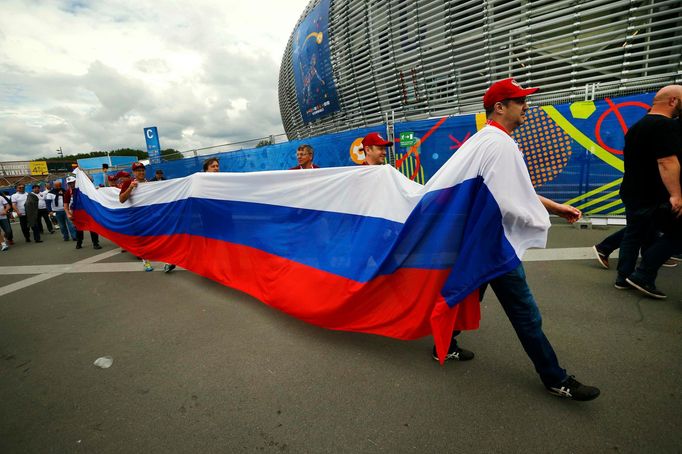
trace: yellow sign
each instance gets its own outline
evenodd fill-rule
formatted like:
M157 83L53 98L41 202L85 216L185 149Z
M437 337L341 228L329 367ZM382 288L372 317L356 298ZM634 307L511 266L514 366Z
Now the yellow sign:
M29 163L30 169L30 174L33 175L46 175L49 173L46 161L33 161Z

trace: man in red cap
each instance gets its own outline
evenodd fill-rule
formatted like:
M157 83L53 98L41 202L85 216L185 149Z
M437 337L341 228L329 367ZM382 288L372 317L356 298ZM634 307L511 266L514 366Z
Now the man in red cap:
M386 152L386 147L394 145L392 141L386 141L379 133L373 132L363 138L362 144L365 155L365 160L362 165L378 165L385 164Z
M491 85L484 95L483 102L488 120L487 124L496 127L509 135L512 131L525 122L528 105L526 101L527 96L537 92L540 88L524 88L512 78L506 78ZM571 206L557 203L542 196L538 196L541 202L549 212L564 218L571 224L581 218L581 211Z
M531 360L545 387L552 394L565 398L583 401L595 399L600 393L598 388L581 384L561 367L552 346L542 330L542 320L540 312L526 281L526 276L522 263L515 269L497 277L489 282L512 325L524 349ZM488 120L487 125L469 139L469 152L481 156L481 165L499 167L499 173L509 172L509 162L519 168L524 168L523 155L515 141L511 138L510 133L525 121L528 107L525 97L539 90L535 88L523 88L513 79L509 78L495 83L487 90L483 98L483 102ZM540 201L548 211L573 222L581 217L580 211L567 205L559 204L538 195ZM528 173L524 172L524 187L532 187ZM512 203L525 204L533 201L511 199ZM511 186L507 197L513 198L516 191ZM518 224L515 229L534 228ZM480 290L482 297L487 285Z
M139 184L143 183L148 181L145 175L145 167L143 163L139 162L135 162L132 164L132 168L134 179L130 179L126 181L124 181L120 188L119 200L122 204L129 199L132 193Z
M126 180L123 183L120 188L119 199L120 203L125 203L130 198L133 191L137 188L140 183L144 183L148 181L145 175L145 165L139 161L132 164L132 170L135 178ZM148 272L153 271L153 267L148 259L141 258L144 270Z

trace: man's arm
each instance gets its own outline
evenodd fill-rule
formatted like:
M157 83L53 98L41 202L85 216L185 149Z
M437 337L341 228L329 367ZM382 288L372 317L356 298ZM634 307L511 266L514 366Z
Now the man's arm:
M670 200L672 211L679 217L682 213L682 193L680 183L680 164L677 156L673 155L657 159L659 171L662 180L670 196L669 202Z
M121 190L120 194L119 195L119 199L120 203L123 203L127 201L135 187L137 187L137 180L132 180L128 186Z
M574 223L582 217L581 211L576 208L569 205L563 204L558 203L542 196L538 195L538 197L545 208L551 213L559 216L565 219L570 223Z
M64 193L63 198L63 206L68 219L72 219L72 213L70 209L71 194L68 191Z

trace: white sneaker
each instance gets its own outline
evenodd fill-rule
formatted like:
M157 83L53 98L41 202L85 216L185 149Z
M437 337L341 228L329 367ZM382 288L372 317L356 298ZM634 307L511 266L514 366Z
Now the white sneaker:
M9 247L6 242L2 242L1 245L1 249L2 251L6 251L10 248Z

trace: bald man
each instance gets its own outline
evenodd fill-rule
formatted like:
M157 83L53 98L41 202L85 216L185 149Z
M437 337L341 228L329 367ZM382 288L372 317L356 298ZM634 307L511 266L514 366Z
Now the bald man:
M677 119L682 115L682 85L670 85L659 90L655 96L651 111L629 129L625 137L624 158L624 178L619 192L625 206L627 226L620 248L617 279L615 285L617 289L635 289L652 298L663 299L667 296L655 286L658 269L672 255L679 252L682 245L682 194L680 184L680 156L682 152L682 133ZM643 254L640 264L635 268L639 249L649 232L663 232Z

